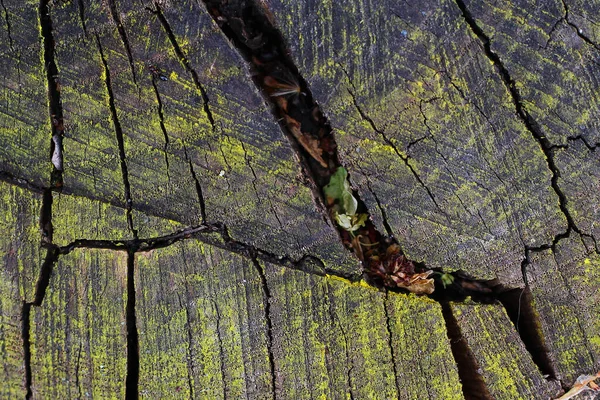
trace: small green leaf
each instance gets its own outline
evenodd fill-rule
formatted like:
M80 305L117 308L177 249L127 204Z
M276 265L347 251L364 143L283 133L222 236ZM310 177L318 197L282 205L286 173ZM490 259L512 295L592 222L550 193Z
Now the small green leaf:
M330 198L334 200L342 200L343 192L348 191L349 185L347 182L347 171L342 167L338 167L335 173L331 176L330 181L323 189L325 195Z
M348 231L351 231L352 225L352 218L345 214L340 214L336 213L336 218L338 225Z
M350 191L344 191L342 194L342 206L344 210L347 215L352 215L356 214L358 203Z
M440 276L440 278L444 288L446 288L446 286L451 285L454 281L454 276L448 273L441 273Z
M351 231L354 231L358 229L362 226L364 226L368 218L368 214L359 214L353 216L353 222L352 226Z

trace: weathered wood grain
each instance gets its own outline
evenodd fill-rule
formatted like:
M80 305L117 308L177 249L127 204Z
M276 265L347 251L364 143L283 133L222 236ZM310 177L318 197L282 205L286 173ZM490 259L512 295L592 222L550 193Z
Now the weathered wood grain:
M140 337L140 394L148 398L271 398L271 376L267 346L268 341L261 281L251 261L194 241L187 241L167 248L136 255L137 268L138 326Z
M0 181L0 209L1 213L0 222L1 241L0 258L5 276L8 280L6 290L12 287L18 288L15 293L17 297L6 297L7 301L19 302L24 301L33 301L36 284L45 255L45 251L40 248L41 232L39 224L39 215L41 207L41 195Z
M50 176L51 166L49 154L50 150L51 134L45 78L40 61L41 50L37 12L37 2L7 0L2 2L0 36L0 70L2 74L0 81L0 142L0 165L3 171L27 180L36 185L41 186L47 183Z
M452 309L462 333L467 341L480 368L477 373L481 375L491 395L497 399L534 398L553 398L560 394L561 389L559 381L546 381L526 350L512 324L503 308L497 305L475 305L453 304Z
M54 43L49 54L42 51L49 27L39 25L40 1L0 0L0 379L0 397L67 398L126 396L127 389L147 398L456 398L486 396L471 391L449 335L447 307L451 308L490 395L499 399L546 399L560 394L559 381L547 381L539 370L553 369L565 389L580 375L600 370L599 248L600 186L598 73L600 64L599 3L576 0L520 1L331 2L272 0L257 2L283 34L292 59L332 125L344 165L380 230L396 237L410 258L447 271L457 269L519 289L528 285L539 320L538 352L546 349L551 365L536 366L512 323L500 304L448 303L376 290L366 282L354 283L322 272L321 260L331 274L357 273L361 269L313 198L316 191L268 105L251 80L253 73L200 1L49 1L48 6ZM59 89L64 120L64 187L50 191L52 125L47 91L54 81ZM205 222L212 224L202 235L181 235L167 247L134 254L143 238L154 238ZM109 250L63 249L56 263L46 256L77 239L98 240ZM47 79L48 56L58 65L58 75ZM132 337L139 337L139 383L137 379L137 348ZM305 256L315 267L293 262Z
M357 264L336 240L337 234L316 210L309 191L298 178L298 168L291 150L240 61L203 7L191 1L161 10L161 18L138 4L123 2L116 6L127 40L127 46L117 30L109 7L84 3L85 16L87 36L84 31L75 2L59 6L53 10L57 44L56 59L63 73L61 80L65 122L68 128L65 134L65 191L104 200L126 208L115 117L123 134L123 145L133 208L148 214L169 218L190 225L201 223L204 206L207 220L226 223L235 237L270 251L288 254L296 258L310 253L323 259L330 268L357 271ZM134 220L134 229L142 231L145 223ZM107 87L106 74L110 74L110 93ZM208 103L204 105L203 90L207 93ZM160 78L154 69L159 69L166 80ZM111 115L111 100L116 113Z
M541 317L543 332L559 378L571 385L579 374L591 374L600 368L600 325L598 316L599 308L599 279L598 270L599 256L594 253L586 255L584 244L577 238L570 238L559 243L555 252L547 251L534 255L528 274L534 300Z
M23 301L31 301L35 283L42 261L39 249L39 232L37 220L40 204L40 196L31 194L22 189L0 182L0 257L0 361L2 365L0 372L2 383L0 387L0 398L7 398L25 397L23 345L21 331L21 317Z
M538 144L515 113L515 107L500 77L453 1L408 3L330 2L293 2L273 0L267 3L292 52L292 57L331 121L343 159L361 196L376 216L379 204L393 232L409 256L432 267L462 269L483 278L499 277L503 282L514 284L521 282L519 265L524 253L524 246L537 246L549 242L567 226L557 204L558 200L550 185L551 174Z
M273 324L273 352L275 359L277 398L463 398L459 389L457 372L451 352L439 306L429 300L408 296L391 294L387 296L371 288L354 285L342 280L312 276L268 265L265 272L271 295L270 306Z
M31 361L33 398L40 399L52 398L123 397L125 390L126 356L127 352L125 318L127 253L101 250L81 250L61 258L56 265L42 306L31 308Z

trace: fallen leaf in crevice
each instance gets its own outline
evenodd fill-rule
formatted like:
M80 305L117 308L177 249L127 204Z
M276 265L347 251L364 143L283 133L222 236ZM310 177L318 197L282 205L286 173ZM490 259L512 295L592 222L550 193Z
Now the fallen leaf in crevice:
M589 390L598 391L598 386L593 382L600 377L600 371L596 375L582 375L577 378L575 383L571 389L566 393L560 397L554 400L567 400L572 398L578 394L584 391Z
M298 121L286 115L285 118L289 129L293 135L303 147L319 164L325 168L328 168L328 165L322 157L323 150L319 147L319 141L316 139L303 134L300 129L300 125Z

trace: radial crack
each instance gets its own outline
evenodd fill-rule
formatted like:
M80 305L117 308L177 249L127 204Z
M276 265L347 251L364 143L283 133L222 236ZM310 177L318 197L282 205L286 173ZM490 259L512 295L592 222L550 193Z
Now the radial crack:
M228 398L227 391L226 370L225 363L225 358L223 342L221 332L220 325L221 315L216 301L212 299L213 306L215 310L216 316L216 326L217 340L219 349L220 369L221 377L223 385L223 398L226 399Z
M493 63L514 104L516 112L523 124L537 142L541 149L545 157L548 168L552 174L551 181L551 186L558 198L559 202L559 207L568 224L566 233L561 233L555 236L553 243L560 239L568 236L570 229L582 236L587 237L592 236L582 232L577 226L570 212L567 207L567 198L558 185L558 180L560 176L560 171L555 162L554 157L554 152L555 146L553 146L541 129L538 123L527 111L523 105L522 97L516 85L508 70L501 60L498 54L491 49L491 40L477 23L465 4L463 0L455 0L468 26L482 44L486 57Z
M216 129L214 118L209 106L209 102L210 100L206 90L200 82L199 76L195 69L193 69L189 61L181 49L178 43L174 33L171 27L163 13L161 8L157 1L154 3L155 9L147 8L152 14L156 15L164 29L173 47L175 52L181 63L191 76L197 89L199 90L203 100L203 109L212 127L213 131Z
M543 376L547 377L548 380L556 380L556 372L543 336L541 324L539 316L533 304L533 297L528 286L510 290L503 293L499 294L499 298L522 341L526 349Z
M31 356L31 340L30 336L31 324L31 308L32 304L30 303L22 302L21 323L23 347L23 352L25 375L26 400L31 399L33 395L32 390L32 379Z
M391 319L389 313L388 307L389 297L389 291L385 290L385 296L383 302L384 313L386 320L386 328L388 336L388 342L387 344L390 351L392 367L395 385L396 391L398 398L400 398L400 390L399 377L396 364L395 349L394 351L392 332L391 323Z
M137 399L139 395L138 387L139 383L140 362L139 361L139 341L137 328L136 311L135 271L135 256L134 252L128 252L127 265L127 290L126 313L127 345L127 372L125 386L125 399Z
M204 225L207 221L206 208L202 187L195 171L194 166L187 152L187 149L184 143L182 142L184 153L185 158L188 163L190 173L194 181L197 195L200 207L201 217L201 221Z
M259 275L263 292L264 314L267 331L267 339L268 359L270 367L271 379L271 384L272 398L276 400L276 373L273 350L273 329L271 317L271 295L264 269L256 257L253 257L252 261Z
M3 10L6 25L8 40L9 38L9 46L10 50L14 52L13 40L11 32L11 25L9 17L8 11L4 3L4 0L0 0L0 4Z
M185 310L186 321L187 341L188 341L186 350L187 372L187 378L189 398L194 399L194 388L192 375L194 374L192 349L193 338L192 331L192 325L187 303L184 305L181 299L181 297L178 291L176 291L178 298L180 307ZM186 284L186 293L187 291L187 282Z
M564 15L563 19L567 22L567 24L573 28L578 36L586 43L594 48L598 51L600 51L600 46L597 44L586 35L584 34L582 29L581 29L574 23L569 20L569 9L568 5L565 0L561 0L564 10Z
M393 149L396 154L403 162L410 171L419 184L423 187L434 204L444 216L447 216L444 210L441 208L432 192L422 179L414 168L410 163L410 157L402 154L391 140L387 136L384 131L380 130L369 116L361 108L358 103L354 93L348 89L348 92L352 98L355 107L362 119L369 123L372 129L382 137L386 144L387 144Z
M96 34L96 41L98 49L104 68L104 75L106 88L108 95L109 106L119 150L119 154L121 170L124 188L126 214L128 226L134 237L137 237L137 230L134 229L133 224L132 210L133 202L131 196L131 191L128 172L124 142L124 136L115 104L109 67L103 51L99 36Z
M169 144L169 137L164 121L163 106L161 97L158 88L155 76L152 79L152 84L157 101L157 110L159 118L159 124L164 137L165 143L163 147L163 151L165 160L167 180L170 182L168 153L167 151Z
M132 53L129 42L127 34L125 30L121 21L120 15L117 8L116 0L108 0L109 9L110 11L111 17L116 26L121 40L127 55L131 71L134 84L137 86L137 82L135 70L135 66Z
M78 0L78 7L80 22L81 22L83 31L86 37L88 34L87 29L85 21L85 7L83 1L84 0Z
M271 107L271 111L283 130L299 160L317 203L327 204L327 213L331 226L335 226L344 246L355 254L364 267L367 279L380 287L386 286L395 290L411 289L423 293L432 293L434 286L444 293L460 287L457 297L464 296L466 291L475 296L482 293L473 293L473 288L484 289L484 297L492 291L482 283L462 274L451 273L456 284L447 290L439 278L445 274L437 275L423 264L408 260L394 237L387 237L378 231L370 217L369 210L356 191L351 188L351 178L341 164L332 127L313 97L307 82L301 75L290 56L290 51L284 47L285 40L267 15L263 5L255 1L232 1L204 0L208 11L226 36L250 65L253 81ZM355 230L350 231L339 224L336 208L340 200L326 195L323 190L339 173L345 173L344 178L356 204L354 217L360 216L360 223ZM394 147L412 173L426 190L435 205L440 208L431 192L420 178L408 160ZM384 134L360 108L352 92L350 92L362 117L393 146Z

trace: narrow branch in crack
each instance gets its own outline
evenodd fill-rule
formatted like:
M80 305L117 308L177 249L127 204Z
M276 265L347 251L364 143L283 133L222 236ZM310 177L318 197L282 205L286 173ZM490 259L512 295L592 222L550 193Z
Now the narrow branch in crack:
M271 317L271 295L264 269L256 257L251 260L260 278L263 293L264 307L264 314L267 332L267 341L268 355L271 377L271 384L272 398L276 400L276 374L273 350L273 329Z
M63 112L60 94L59 74L57 65L55 61L55 43L53 33L53 25L50 13L49 4L50 0L40 0L38 11L43 47L43 59L46 76L49 106L49 114L52 132L51 143L51 159L53 166L50 186L55 189L60 189L63 185L63 145L64 129Z
M128 172L124 142L124 136L116 108L108 63L105 57L99 36L96 34L96 41L104 69L105 84L108 95L109 106L114 128L119 150L120 164L124 188L126 214L128 226L134 237L137 238L137 230L134 229L133 224L131 191Z
M169 137L164 121L163 106L162 101L155 78L153 76L152 80L152 84L157 101L158 110L157 108L159 119L159 124L164 137L165 143L163 149L164 156L165 160L167 180L170 181L168 152L167 151L169 144Z
M538 143L545 157L548 168L552 172L551 186L559 200L559 208L567 220L568 228L583 236L589 236L579 230L570 212L567 207L567 198L558 185L558 180L560 176L560 171L554 160L554 147L542 131L538 123L524 108L521 95L514 81L505 65L502 62L498 54L491 49L491 40L477 23L472 15L467 8L463 0L455 0L467 24L483 46L484 52L487 57L494 65L513 102L517 114L526 128Z
M32 378L31 355L31 337L30 339L31 331L31 308L32 304L30 303L22 302L21 321L21 329L23 345L23 352L25 375L26 400L31 399L33 395L32 388Z
M178 43L174 33L171 27L163 13L161 8L157 1L154 4L155 8L154 10L150 8L145 8L158 18L172 45L177 56L181 63L191 76L197 89L199 90L203 100L203 109L214 131L216 128L214 118L209 106L209 98L206 90L200 82L199 76L195 69L193 69L189 61L181 49Z
M13 38L12 39L11 29L11 25L8 11L4 3L4 0L0 0L0 5L3 9L6 26L8 39L9 39L9 47L11 51L14 51Z
M140 368L139 357L139 343L137 326L136 311L135 271L135 254L132 252L128 252L127 265L127 291L126 314L127 342L127 371L125 387L125 399L137 399L139 395L138 389Z
M129 42L128 37L121 20L117 7L115 0L108 0L108 3L111 17L113 21L116 26L122 43L126 52L130 67L134 84L137 85L137 80L135 70L135 66L132 53Z

